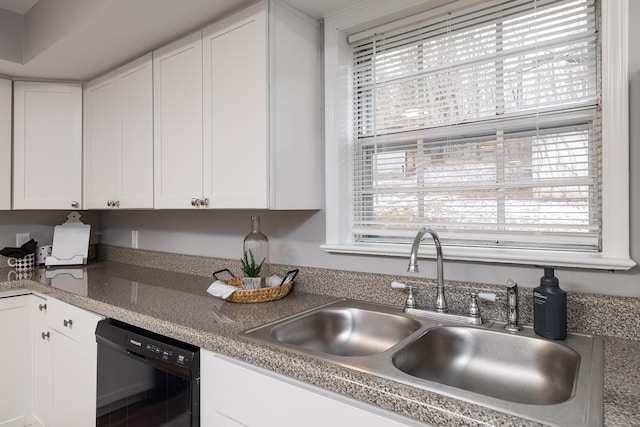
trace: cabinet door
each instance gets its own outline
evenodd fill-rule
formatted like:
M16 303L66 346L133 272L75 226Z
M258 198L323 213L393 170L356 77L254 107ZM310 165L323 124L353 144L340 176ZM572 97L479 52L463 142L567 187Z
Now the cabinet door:
M318 388L301 383L240 362L236 362L206 350L201 350L201 401L206 403L201 406L201 419L203 427L214 426L232 426L259 427L263 426L296 427L303 425L307 427L346 426L397 427L411 425L423 425L403 417L334 393L325 392ZM273 403L277 402L286 402L286 409ZM251 402L251 410L247 410L247 402Z
M49 299L47 316L50 336L52 408L51 417L53 426L84 426L95 425L96 403L97 347L95 337L96 324L102 318L96 314L55 299Z
M28 424L29 410L29 396L31 380L31 351L30 339L31 335L30 308L30 301L29 296L14 296L16 297L0 298L0 340L3 349L0 353L0 427L21 427Z
M118 200L120 208L153 208L153 89L152 56L151 52L137 60L117 70L116 78L119 98L120 124L121 135L120 148L121 157L118 166Z
M96 386L97 352L96 343L84 343L78 342L61 334L54 330L50 330L51 358L52 409L52 426L56 427L69 426L88 426L95 425L96 409Z
M239 12L231 17L207 28L203 32L204 87L205 153L205 168L204 193L210 200L210 206L220 208L268 208L268 100L267 47L268 43L266 3L262 2Z
M154 72L154 202L155 208L187 208L191 206L191 199L202 197L202 45L201 32L199 31L154 52L153 66Z
M50 333L48 328L47 313L47 300L36 296L32 296L33 328L33 385L31 394L32 398L32 422L34 426L45 427L50 425L51 417L52 387L51 389L51 354Z
M82 92L81 85L31 82L14 82L14 180L13 205L14 209L71 209L80 207L82 182Z
M0 210L8 210L11 206L11 138L11 121L12 115L11 102L12 96L11 92L12 88L10 80L0 79Z
M89 83L84 90L85 100L85 194L84 207L90 209L104 209L108 207L108 202L117 199L118 186L117 177L119 158L120 129L118 91L116 85L115 73L110 73Z
M321 209L324 198L322 179L322 114L321 33L318 23L282 2L271 2L270 7L270 69L269 73L270 89L270 149L271 153L270 168L270 209Z

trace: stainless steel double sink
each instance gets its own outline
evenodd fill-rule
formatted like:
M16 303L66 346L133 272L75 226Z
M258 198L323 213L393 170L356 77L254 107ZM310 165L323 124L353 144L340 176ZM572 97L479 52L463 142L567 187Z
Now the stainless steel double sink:
M398 307L341 299L243 332L246 337L319 358L343 366L495 409L535 421L558 426L583 425L601 425L603 421L603 390L604 346L601 337L571 333L564 342L538 338L529 327L516 334L504 331L503 324L491 322L477 326L459 322L463 318L438 314L415 316L406 314Z

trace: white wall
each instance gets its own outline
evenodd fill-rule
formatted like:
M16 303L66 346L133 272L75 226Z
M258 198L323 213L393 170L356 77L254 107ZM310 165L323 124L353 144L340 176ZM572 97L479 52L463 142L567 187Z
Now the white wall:
M0 9L0 60L4 60L18 63L22 63L23 59L23 16L5 9Z
M54 227L65 222L70 211L0 211L0 248L16 246L16 240L15 235L18 233L30 233L32 238L40 245L50 245L53 241ZM99 212L81 212L82 216L81 220L85 223L92 225L92 232L91 243L97 243L97 236L99 229Z
M24 62L27 63L52 45L58 42L68 34L80 27L96 12L114 0L95 0L88 2L84 0L58 0L56 1L41 1L37 3L25 14L24 58Z

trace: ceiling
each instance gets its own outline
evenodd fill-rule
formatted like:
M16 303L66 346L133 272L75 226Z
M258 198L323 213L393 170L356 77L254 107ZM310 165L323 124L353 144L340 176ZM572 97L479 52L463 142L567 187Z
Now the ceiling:
M0 0L0 8L8 10L23 15L27 13L39 0Z
M13 78L71 80L85 81L123 64L224 16L254 1L252 0L76 0L0 0L0 8L13 12L11 16L21 20L20 26L23 30L18 41L21 61L3 59L0 49L0 74ZM335 12L370 0L288 0L293 6L317 19ZM0 31L0 38L8 39Z

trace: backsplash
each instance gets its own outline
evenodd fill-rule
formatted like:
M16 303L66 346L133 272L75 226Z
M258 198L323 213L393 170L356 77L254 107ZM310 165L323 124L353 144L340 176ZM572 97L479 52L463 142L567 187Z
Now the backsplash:
M414 281L412 277L406 276L376 274L317 268L301 267L294 289L304 292L403 306L407 291L391 288L390 283L395 280L414 284L417 307L431 309L434 304L436 293L436 281L424 280ZM640 312L640 298L622 297L573 292L568 292L567 323L569 331L640 340L640 317L636 313ZM240 260L205 257L135 249L104 245L98 245L98 258L118 262L202 276L211 276L212 272L226 267L237 274L241 271ZM450 312L467 313L471 292L483 292L496 293L496 302L478 300L482 317L505 322L507 317L506 286L448 281L445 277L445 292ZM524 325L533 325L533 300L532 289L519 287L519 304L520 322ZM281 274L297 266L271 264L275 273Z

